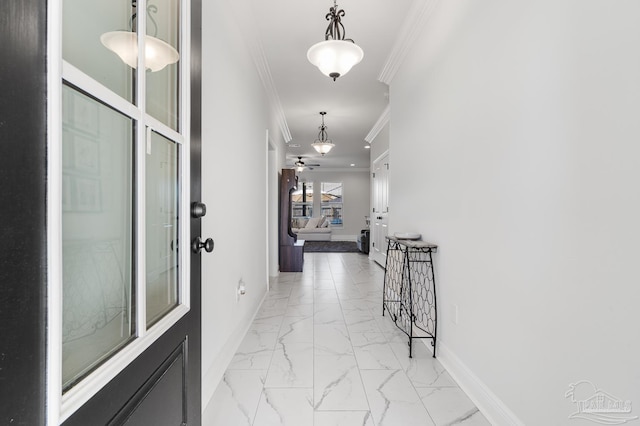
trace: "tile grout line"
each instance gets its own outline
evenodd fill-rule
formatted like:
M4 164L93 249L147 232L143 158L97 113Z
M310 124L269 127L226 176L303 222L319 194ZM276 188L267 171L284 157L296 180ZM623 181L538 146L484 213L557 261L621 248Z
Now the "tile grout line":
M253 418L252 425L256 422L258 411L263 398L266 398L266 383L269 373L273 359L274 354L281 328L284 321L284 314L280 322L280 323L276 337L275 342L272 348L268 367L267 368L262 385L262 389L258 403L256 406L255 411ZM289 291L289 298L287 298L287 305L291 294L291 291ZM253 326L256 320L252 324Z
M358 373L366 401L369 409L368 412L371 419L374 423L373 415L370 400L365 387L364 382L362 375L362 370L360 369L360 365L356 356L355 350L351 338L351 333L346 323L346 319L344 315L344 312L342 304L342 300L338 296L338 301L343 319L345 323L345 327L347 330L347 334L349 337L349 341L358 372ZM354 282L352 275L348 273L350 279L353 283L353 285L356 285L355 280ZM348 265L344 264L344 260L341 258L343 264L348 272ZM335 280L334 282L334 288L335 286ZM337 288L336 291L337 294Z

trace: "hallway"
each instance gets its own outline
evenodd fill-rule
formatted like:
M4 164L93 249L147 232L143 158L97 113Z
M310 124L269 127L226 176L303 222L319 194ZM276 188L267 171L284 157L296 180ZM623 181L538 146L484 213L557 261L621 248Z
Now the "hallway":
M272 425L313 426L413 426L462 424L467 425L489 425L487 421L439 363L419 341L414 346L414 358L409 360L406 336L386 317L381 317L381 300L384 270L364 256L356 253L305 253L304 273L283 273L271 283L271 290L225 374L203 416L203 426Z

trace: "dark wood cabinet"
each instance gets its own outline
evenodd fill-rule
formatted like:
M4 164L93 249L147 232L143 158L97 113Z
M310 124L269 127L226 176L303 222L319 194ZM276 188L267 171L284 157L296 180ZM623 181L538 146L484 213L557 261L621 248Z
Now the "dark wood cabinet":
M298 180L294 169L282 169L280 184L279 199L279 262L281 272L302 272L303 268L304 244L304 240L298 240L296 234L291 231L291 202L292 192L297 189Z

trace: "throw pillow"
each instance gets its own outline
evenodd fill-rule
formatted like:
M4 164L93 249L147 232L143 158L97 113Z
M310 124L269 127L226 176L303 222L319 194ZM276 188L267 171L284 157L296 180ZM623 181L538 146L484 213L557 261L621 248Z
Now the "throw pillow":
M319 222L320 218L310 218L307 223L305 227L306 228L316 228Z
M325 220L321 226L323 228L328 228L329 224L329 220L326 220L325 218Z
M322 217L321 215L318 223L317 226L319 228L323 227L324 224L326 220L326 218L323 214Z

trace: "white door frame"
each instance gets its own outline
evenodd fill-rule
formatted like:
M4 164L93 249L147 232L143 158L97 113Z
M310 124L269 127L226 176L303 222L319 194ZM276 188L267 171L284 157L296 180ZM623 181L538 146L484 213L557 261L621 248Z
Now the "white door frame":
M389 213L388 198L388 179L389 151L387 150L373 161L372 172L373 172L372 199L371 234L371 241L370 258L379 264L384 267L386 260L386 248L387 246L385 237L388 235L388 217Z

